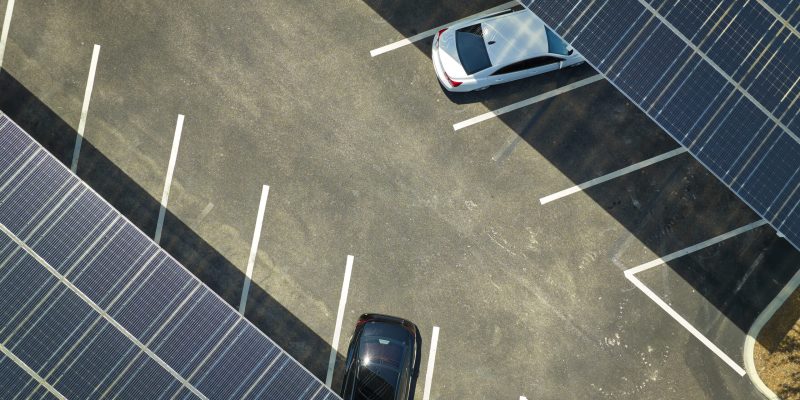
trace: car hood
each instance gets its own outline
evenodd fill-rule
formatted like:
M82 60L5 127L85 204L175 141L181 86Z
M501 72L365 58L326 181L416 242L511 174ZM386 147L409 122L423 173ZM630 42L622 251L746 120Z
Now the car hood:
M459 58L456 44L455 29L448 29L440 35L438 49L440 62L443 70L448 77L455 79L462 79L467 78L467 74L462 66Z

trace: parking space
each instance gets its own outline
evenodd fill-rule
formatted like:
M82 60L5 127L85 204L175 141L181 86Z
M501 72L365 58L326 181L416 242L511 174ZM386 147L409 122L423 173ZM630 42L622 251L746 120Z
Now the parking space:
M77 172L148 234L161 234L161 245L319 377L339 388L346 343L360 313L373 312L402 316L416 322L424 339L423 365L415 393L418 399L615 398L753 398L751 385L628 279L624 271L757 221L758 217L609 84L584 65L473 93L445 94L432 71L429 33L441 25L506 4L501 1L421 1L414 4L386 1L307 3L247 0L232 8L208 1L162 2L144 1L87 8L79 2L16 3L3 65L0 107L67 163L72 159L94 44L101 47ZM798 255L768 227L760 227L637 274L643 284L740 366L741 344L751 322L797 267ZM174 147L179 114L180 148ZM409 37L414 42L384 48ZM166 202L161 229L159 211ZM491 118L472 119L493 111Z

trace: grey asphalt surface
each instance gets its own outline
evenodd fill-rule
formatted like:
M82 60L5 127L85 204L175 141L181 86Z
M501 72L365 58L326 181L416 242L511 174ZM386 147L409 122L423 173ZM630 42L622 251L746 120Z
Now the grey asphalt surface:
M177 115L186 114L162 245L233 305L238 306L262 184L271 187L246 315L321 379L325 376L347 255L356 257L339 348L344 353L350 331L361 312L377 312L403 316L420 325L425 351L416 397L421 400L432 326L441 328L431 399L670 398L757 399L751 386L623 277L623 271L757 220L757 216L687 154L543 206L538 198L676 148L676 144L606 82L599 82L454 133L454 123L593 75L586 65L466 95L447 95L439 86L430 63L430 39L372 58L372 49L495 6L501 2L420 1L413 4L385 1L336 1L312 4L276 1L171 1L86 2L50 1L16 3L0 83L0 108L69 163L93 44L102 46L78 173L146 232L154 231ZM764 227L642 273L639 278L741 365L741 348L748 326L800 264L800 255L768 227ZM341 356L337 364L336 385L341 375Z

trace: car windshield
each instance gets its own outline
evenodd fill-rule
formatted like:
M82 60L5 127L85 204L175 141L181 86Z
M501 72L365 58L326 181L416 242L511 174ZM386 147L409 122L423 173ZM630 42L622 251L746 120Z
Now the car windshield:
M545 28L548 42L549 52L552 53L562 55L569 55L567 43L562 40L558 35L549 28Z
M470 75L483 70L491 66L491 62L488 53L483 37L483 30L480 23L456 30L456 43L459 59L466 73Z
M361 398L369 400L389 400L394 399L398 388L401 384L400 378L404 363L408 362L406 355L408 352L410 343L387 336L374 336L364 335L360 341L360 365L358 370L357 391Z

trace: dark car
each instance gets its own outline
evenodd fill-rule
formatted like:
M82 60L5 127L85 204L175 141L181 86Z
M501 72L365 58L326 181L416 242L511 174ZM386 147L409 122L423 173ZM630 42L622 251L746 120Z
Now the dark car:
M413 399L421 356L421 339L418 328L412 322L400 318L376 314L364 314L359 318L348 349L341 394L344 400L400 400Z

